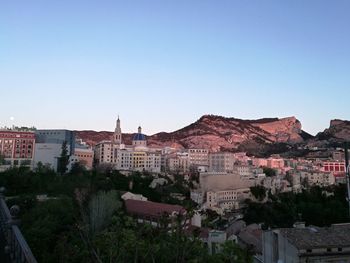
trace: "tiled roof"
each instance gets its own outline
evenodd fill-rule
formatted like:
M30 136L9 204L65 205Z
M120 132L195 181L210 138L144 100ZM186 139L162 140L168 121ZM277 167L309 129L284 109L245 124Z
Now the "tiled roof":
M317 227L293 228L280 229L281 234L285 237L288 241L299 249L327 248L350 247L350 224L343 224L341 225L333 225L330 227L325 227L321 228Z
M183 214L187 211L181 206L177 205L173 205L148 201L131 200L129 199L130 200L125 200L125 204L127 212L128 213L134 215L145 216L160 217L164 214L168 214L170 215L174 212L178 213L179 214Z

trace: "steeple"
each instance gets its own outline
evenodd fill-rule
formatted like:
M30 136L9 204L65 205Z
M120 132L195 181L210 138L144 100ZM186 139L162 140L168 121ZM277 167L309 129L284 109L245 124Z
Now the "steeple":
M142 129L140 125L138 128L138 133L141 134L142 133Z
M112 141L116 144L120 145L122 142L122 134L120 122L119 116L118 114L118 118L116 122L116 127L114 132L113 139Z
M118 114L118 118L116 122L116 129L120 130L121 129L120 126L120 121L119 116Z

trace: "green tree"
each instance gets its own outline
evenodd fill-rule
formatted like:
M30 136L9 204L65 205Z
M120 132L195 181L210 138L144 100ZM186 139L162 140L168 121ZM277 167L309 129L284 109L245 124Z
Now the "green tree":
M261 201L266 197L266 193L267 189L263 186L262 185L258 185L256 186L250 187L250 190L253 195L257 200Z
M57 242L56 238L63 233L69 231L72 227L74 223L74 209L72 200L68 198L61 199L56 199L38 203L29 212L24 214L22 218L22 226L23 234L27 241L35 257L37 258L38 262L56 262L56 258L53 254Z
M100 231L107 227L111 222L112 216L117 210L117 209L121 207L121 202L118 200L117 193L115 190L107 192L100 192L93 196L89 203L89 222L90 232L91 236L93 236Z
M0 153L0 165L4 165L5 163L5 156L4 155Z
M263 167L263 171L267 177L277 176L276 175L276 170L268 167Z
M251 263L253 262L253 258L252 256L253 252L248 249L244 249L240 247L235 243L232 241L226 241L221 247L221 252L215 255L214 254L210 260L211 261L215 262L230 263Z
M68 150L67 143L65 140L62 144L61 153L60 157L58 159L58 165L57 170L61 175L65 174L67 170L67 166L69 161Z

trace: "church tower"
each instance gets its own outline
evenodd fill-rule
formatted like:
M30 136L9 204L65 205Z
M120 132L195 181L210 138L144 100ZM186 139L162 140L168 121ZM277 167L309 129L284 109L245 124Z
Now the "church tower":
M113 143L119 145L122 143L122 134L120 124L120 120L118 115L118 118L116 122L116 126L113 137Z

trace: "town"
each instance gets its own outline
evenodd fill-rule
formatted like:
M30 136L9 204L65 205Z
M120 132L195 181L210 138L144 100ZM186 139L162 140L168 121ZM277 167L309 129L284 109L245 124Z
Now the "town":
M325 156L283 157L279 154L272 154L267 157L258 157L239 151L214 151L208 148L180 148L175 145L163 147L149 146L147 137L140 126L133 135L131 143L124 144L121 121L118 115L113 134L109 140L104 139L92 146L78 136L75 131L61 129L9 128L0 130L0 183L7 184L6 188L13 185L1 177L13 170L17 173L21 171L36 173L52 173L59 177L74 176L80 178L81 174L98 173L105 175L100 180L111 180L111 184L118 185L122 181L125 186L108 187L97 189L108 195L108 189L118 191L111 201L114 208L105 223L109 221L115 211L122 210L139 225L149 225L159 230L165 227L166 231L173 231L180 225L185 236L191 237L192 233L197 232L197 236L207 253L213 257L227 253L228 243L236 245L230 250L235 251L234 259L240 253L247 256L240 256L241 262L288 262L348 262L350 258L349 217L346 199L347 174L345 161L346 153L343 148L337 147L328 149L330 154ZM56 191L36 192L36 201L45 202L59 197L60 193ZM85 200L82 196L87 195L86 188L74 187L77 202ZM104 227L97 224L95 231ZM96 209L102 209L103 205L96 205ZM87 241L89 250L95 251ZM316 207L327 212L315 211ZM295 200L296 204L289 204L290 200ZM7 189L10 193L16 189ZM164 214L168 221L164 222Z

